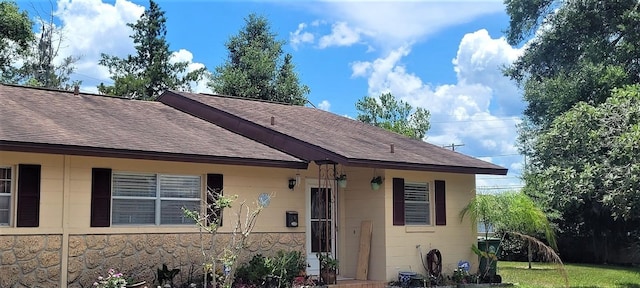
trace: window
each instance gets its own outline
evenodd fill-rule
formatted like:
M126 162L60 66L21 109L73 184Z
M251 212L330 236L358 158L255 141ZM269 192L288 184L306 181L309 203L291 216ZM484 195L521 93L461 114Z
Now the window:
M405 225L431 225L430 212L429 183L415 183L405 182L404 189L404 201Z
M182 208L184 207L190 210L196 210L200 209L201 181L201 176L148 174L138 173L113 173L112 212L112 224L138 224L163 225L170 224L194 224L193 220L183 215Z
M12 171L11 167L0 167L0 225L10 225L11 205L12 178Z
M394 226L413 225L432 225L434 221L436 226L446 225L447 212L446 211L446 183L442 180L434 180L433 208L432 205L429 183L413 182L405 182L404 178L393 178L392 214ZM435 221L431 220L431 209L434 209Z

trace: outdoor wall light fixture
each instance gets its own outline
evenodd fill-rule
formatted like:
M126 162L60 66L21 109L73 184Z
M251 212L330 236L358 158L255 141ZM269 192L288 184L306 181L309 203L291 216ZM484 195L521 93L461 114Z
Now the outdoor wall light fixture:
M290 178L289 177L288 184L289 189L294 190L295 186L299 184L300 182L300 174L298 173L296 173L295 178Z

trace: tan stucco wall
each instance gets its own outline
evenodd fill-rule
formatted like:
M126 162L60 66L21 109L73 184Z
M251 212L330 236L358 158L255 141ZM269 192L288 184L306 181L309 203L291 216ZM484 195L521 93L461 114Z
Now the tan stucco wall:
M342 213L341 228L343 238L341 239L344 244L341 270L341 274L346 277L355 277L359 252L360 242L361 222L367 220L372 221L372 235L368 279L373 280L385 280L385 225L385 213L383 213L385 206L385 192L383 187L376 191L371 190L370 181L374 173L373 169L361 168L352 168L350 167L345 169L348 176L347 186L342 193L340 199L342 203L339 208ZM379 176L381 174L380 170L376 170Z
M348 187L338 189L338 256L341 276L355 277L359 246L361 221L370 219L373 224L369 280L394 280L398 271L411 270L424 273L416 245L420 245L425 254L432 248L440 249L443 255L445 272L450 273L456 266L459 260L470 260L473 266L477 263L469 248L475 240L475 233L468 221L460 223L458 213L474 195L475 175L459 175L455 174L373 169L369 168L337 167L348 175ZM42 177L40 211L40 228L21 228L0 226L0 235L6 236L51 235L62 235L61 254L61 283L67 283L67 268L73 263L68 256L73 248L69 239L86 235L135 234L176 234L193 233L197 231L194 226L116 226L105 228L90 228L91 168L109 168L120 171L199 175L210 173L220 173L224 175L224 195L238 194L239 200L252 206L260 193L270 193L275 196L259 218L255 233L265 232L304 235L306 228L305 208L306 194L306 179L317 179L321 176L315 163L309 164L309 170L303 170L141 160L27 153L0 151L0 166L14 166L20 164L42 164ZM401 177L409 181L429 181L433 200L433 180L446 180L447 214L447 225L422 227L392 226L392 177ZM285 211L298 211L300 225L296 228L286 228L285 223ZM224 224L220 232L230 232L236 210L225 210ZM379 191L372 191L369 183L374 174L384 176L385 180ZM287 188L288 178L295 178L298 173L300 181L293 191ZM304 250L303 243L297 247Z
M0 166L11 166L14 170L14 175L16 174L15 170L18 164L41 164L41 192L39 233L59 233L62 226L62 216L63 194L64 185L63 180L63 176L64 156L60 155L25 153L19 153L0 151ZM22 228L18 229L12 228L11 232L37 233L34 228ZM0 226L0 235L5 235L4 231L5 227ZM11 199L15 205L15 196ZM15 217L12 217L12 223L15 223ZM15 215L15 208L11 212ZM17 184L13 183L14 187Z
M470 249L472 244L476 241L475 225L471 225L468 219L461 222L458 214L462 209L475 195L475 175L468 175L444 173L436 173L409 171L398 171L386 170L385 195L386 251L386 274L387 280L396 280L399 271L410 271L427 274L421 262L420 253L421 248L424 258L431 249L439 249L443 258L443 273L450 275L460 260L470 261L473 269L477 269L477 259ZM434 180L446 180L446 226L393 226L393 210L392 180L395 176L410 182L429 182L431 205L431 218L433 224L435 219L434 208Z
M302 174L301 179L305 178L305 171L298 171L294 169L287 169L187 163L160 161L140 160L29 153L0 151L0 166L10 166L15 168L18 164L42 164L41 177L40 226L36 228L17 228L13 222L11 226L0 226L0 236L17 237L15 243L19 243L31 235L53 234L62 236L60 267L61 274L59 282L67 284L67 269L72 263L69 256L71 244L70 239L84 235L105 234L159 234L193 233L198 230L192 225L158 226L115 226L103 228L90 228L91 168L110 168L116 171L198 175L203 176L208 173L220 173L224 175L224 195L238 194L238 199L234 208L225 210L224 223L219 233L230 232L234 226L235 214L240 202L245 201L248 206L255 207L255 201L262 192L274 195L268 208L264 209L258 220L255 233L265 232L295 235L304 235L304 216L300 221L300 228L287 228L285 224L285 211L292 210L298 211L300 216L304 215L305 194L287 189L288 179L294 177L298 173ZM304 242L297 241L291 245L299 249L304 249ZM15 197L12 197L13 204L11 220L15 223ZM29 259L37 257L38 253L28 255ZM106 269L110 267L100 267Z
M224 195L238 195L237 204L245 200L247 205L254 207L257 198L262 192L275 195L270 205L260 216L255 232L304 232L304 227L292 228L285 227L285 211L304 209L305 194L287 189L288 179L301 172L291 169L268 168L225 165L203 164L157 161L57 155L0 151L0 166L10 166L14 167L18 164L42 164L42 174L39 234L45 231L60 232L63 227L70 233L74 234L110 232L119 233L130 231L150 233L167 231L180 232L194 232L192 226L115 226L107 228L90 228L91 170L93 168L110 168L116 171L199 175L210 173L220 173L224 175ZM0 233L35 233L34 228L14 228L0 226ZM232 210L226 210L221 232L230 231L233 226Z

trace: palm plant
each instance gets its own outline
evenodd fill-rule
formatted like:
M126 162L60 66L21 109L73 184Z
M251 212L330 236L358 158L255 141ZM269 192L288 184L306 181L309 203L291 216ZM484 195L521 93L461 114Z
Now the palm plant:
M528 244L529 268L531 268L532 252L534 247L541 251L547 259L560 264L566 280L566 273L563 268L561 259L555 251L556 247L555 234L553 229L549 221L542 210L528 196L521 192L507 192L498 194L481 194L476 196L461 210L460 215L461 221L466 217L470 218L472 224L481 223L485 229L485 239L487 239L490 228L503 233L503 235L509 234L524 239ZM545 244L533 236L539 233L543 233L549 245ZM499 245L501 245L502 238Z

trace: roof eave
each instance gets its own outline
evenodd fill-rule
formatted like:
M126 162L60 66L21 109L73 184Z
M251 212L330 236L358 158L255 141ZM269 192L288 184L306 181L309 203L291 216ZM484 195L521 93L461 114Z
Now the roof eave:
M384 161L364 159L349 159L346 164L350 166L367 167L385 169L411 170L437 172L452 173L471 174L494 175L507 175L508 169L497 166L496 168L485 167L455 166L438 165L430 164L410 163L400 162Z
M279 168L304 169L308 169L308 163L304 161L294 161L263 159L249 158L231 157L208 155L185 154L164 152L121 149L54 144L43 143L23 142L0 140L0 151L8 151L55 154L85 156L123 158L129 159L152 160L181 162L196 163L205 163L231 165L253 166Z

